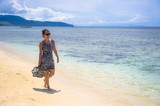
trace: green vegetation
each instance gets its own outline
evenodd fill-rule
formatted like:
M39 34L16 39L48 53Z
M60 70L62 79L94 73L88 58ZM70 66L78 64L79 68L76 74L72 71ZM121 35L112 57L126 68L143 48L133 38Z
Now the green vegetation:
M0 26L57 26L70 27L74 27L74 25L62 22L57 22L45 21L43 22L31 20L27 20L19 16L11 15L0 15Z

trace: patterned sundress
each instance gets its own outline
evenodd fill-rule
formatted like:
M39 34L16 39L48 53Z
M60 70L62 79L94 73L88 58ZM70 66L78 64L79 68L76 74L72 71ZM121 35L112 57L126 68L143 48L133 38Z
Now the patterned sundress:
M55 66L53 57L52 53L53 47L53 41L52 38L50 43L46 43L43 39L42 44L42 52L43 50L42 54L43 53L41 57L41 63L39 67L40 71L49 71L49 69L55 69Z
M42 49L41 64L40 65L33 68L32 71L33 77L36 77L41 78L45 76L44 71L49 71L49 69L55 69L54 61L52 53L53 47L53 41L51 38L51 43L45 43L44 39L42 42Z

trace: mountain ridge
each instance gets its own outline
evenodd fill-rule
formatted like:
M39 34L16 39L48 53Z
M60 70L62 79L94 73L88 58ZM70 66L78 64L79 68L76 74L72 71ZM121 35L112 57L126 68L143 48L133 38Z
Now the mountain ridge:
M46 21L42 21L28 20L19 16L13 15L0 15L0 26L51 26L62 27L60 26L67 27L74 27L74 25L62 22L58 22Z

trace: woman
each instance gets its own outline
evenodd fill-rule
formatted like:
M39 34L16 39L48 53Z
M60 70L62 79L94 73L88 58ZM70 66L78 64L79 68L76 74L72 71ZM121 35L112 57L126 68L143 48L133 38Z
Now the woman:
M49 78L51 78L55 73L55 66L53 57L52 53L52 49L53 50L57 58L57 63L59 63L59 57L57 53L55 45L55 41L53 39L49 39L50 35L50 34L49 30L45 29L43 30L42 31L42 35L44 38L44 40L39 43L39 61L38 66L40 67L40 71L43 71L45 74L44 84L45 88L47 85L48 90L50 90L49 82Z

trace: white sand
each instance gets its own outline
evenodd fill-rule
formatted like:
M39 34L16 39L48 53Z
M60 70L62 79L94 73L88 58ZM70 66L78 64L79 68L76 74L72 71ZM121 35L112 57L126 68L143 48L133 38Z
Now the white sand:
M69 90L65 88L54 82L54 80L50 81L50 86L51 84L52 91L48 91L44 86L43 88L43 82L42 78L38 78L32 77L32 75L31 71L33 67L31 64L24 61L19 61L21 60L14 59L6 55L4 51L0 51L0 105L3 106L35 106L33 105L39 106L43 105L48 106L85 106L83 105L95 106L91 102L79 97L80 96L76 95Z

